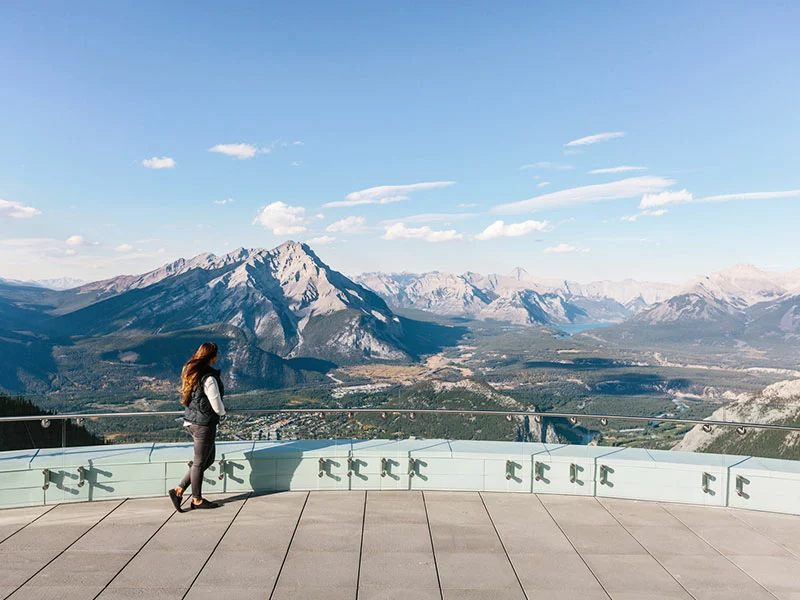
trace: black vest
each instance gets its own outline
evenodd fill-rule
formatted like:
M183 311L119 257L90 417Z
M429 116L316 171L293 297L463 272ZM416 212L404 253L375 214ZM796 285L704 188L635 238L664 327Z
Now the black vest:
M213 409L209 400L204 391L204 383L208 377L214 377L218 387L221 399L224 395L224 387L220 377L221 371L209 367L209 369L200 376L197 383L192 390L189 404L185 407L184 419L189 422L194 424L206 426L215 425L219 422L219 417Z

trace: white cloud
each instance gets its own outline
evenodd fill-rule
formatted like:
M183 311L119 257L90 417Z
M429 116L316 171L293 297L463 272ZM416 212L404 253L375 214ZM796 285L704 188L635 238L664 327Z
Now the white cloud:
M115 251L122 253L127 253L131 252L135 249L132 245L128 244L121 244L115 248Z
M363 230L366 220L364 217L356 216L351 216L332 223L326 228L326 232L357 233Z
M289 166L294 168L299 167L303 164L302 163L298 161L292 161Z
M225 205L229 204L234 203L234 199L230 198L226 198L228 199L218 200L213 200L214 204L221 205Z
M555 163L548 161L543 161L535 163L526 164L520 167L521 170L538 169L561 170L571 170L575 168L572 165Z
M29 218L40 215L41 211L29 206L26 206L18 202L14 202L0 199L0 217L23 218Z
M321 236L307 240L307 244L314 246L326 245L336 241L337 238L329 236Z
M396 219L392 219L381 221L381 224L410 223L420 223L441 222L446 223L458 220L464 220L478 216L477 213L427 213L423 214L419 214Z
M697 199L696 202L723 202L737 200L766 200L792 198L800 198L800 189L777 192L761 192L741 193L713 196Z
M68 256L73 256L77 255L77 250L76 250L72 248L70 249L65 250L65 255Z
M652 217L659 217L667 214L668 210L664 209L657 210L644 210L638 214L626 216L621 217L620 220L624 222L634 222L638 221L639 217L645 216Z
M403 185L380 186L366 189L348 194L343 201L330 202L322 206L327 208L346 207L369 204L386 204L409 199L407 195L415 192L452 186L456 183L453 181L437 181Z
M153 169L171 169L176 167L176 161L169 157L163 157L159 158L154 156L154 157L148 159L144 159L141 164L145 167Z
M65 243L70 246L84 246L88 243L83 236L77 235L73 235L67 239Z
M551 184L552 183L548 181L544 181L537 184L537 188L542 188L547 186Z
M612 174L626 172L647 170L647 167L635 166L624 165L622 166L608 168L596 169L587 172L590 174Z
M639 204L639 208L644 209L663 206L670 204L688 203L693 201L693 196L686 189L678 191L667 191L659 193L650 193L644 194Z
M261 224L264 228L272 230L275 235L293 235L305 232L307 220L305 216L305 208L289 206L282 202L275 202L263 208L254 221L254 224Z
M409 239L422 240L428 242L443 242L463 239L463 235L458 233L454 230L432 230L429 226L425 226L418 228L407 228L404 223L398 223L386 226L386 230L382 238L386 240L398 240Z
M561 243L556 246L546 248L543 252L546 254L555 254L578 253L589 253L591 249L587 248L582 249L565 243Z
M298 140L291 143L291 145L296 146L303 146L304 144L303 142Z
M519 223L506 225L501 219L491 224L481 233L475 236L478 240L489 240L502 237L517 237L525 235L534 231L545 231L550 229L550 224L546 221L540 221L530 220Z
M517 213L528 212L548 208L558 208L581 204L628 198L661 191L673 185L675 181L657 176L641 176L608 183L585 186L554 192L518 202L501 205L492 208L491 213Z
M476 207L477 205L477 203L461 203L456 206L459 208L469 208Z
M219 153L239 159L249 159L255 156L259 153L268 153L272 150L268 148L259 148L253 145L244 143L232 143L230 144L219 144L209 149L209 152Z
M595 134L571 141L565 144L565 147L572 147L590 145L622 137L625 135L625 132L607 132L605 133Z

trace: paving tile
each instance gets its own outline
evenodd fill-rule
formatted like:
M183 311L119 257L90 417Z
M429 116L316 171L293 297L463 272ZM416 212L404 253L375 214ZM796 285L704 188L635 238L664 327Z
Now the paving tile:
M661 560L662 566L694 596L698 598L719 592L726 592L729 597L746 597L750 599L767 599L775 598L762 587L723 556L718 554L713 556L706 555L696 556L688 555L672 556Z
M592 571L613 598L629 594L638 594L639 598L651 598L653 593L661 594L664 598L675 597L690 599L691 597L655 559L648 555L630 555L604 554L602 555L582 555Z
M800 516L779 514L742 510L731 511L732 516L747 524L754 529L797 556L800 557Z
M424 553L412 552L383 552L379 553L366 553L362 555L359 587L364 586L378 588L382 586L394 588L405 588L409 590L429 589L433 588L438 590L439 586L434 558L431 552Z
M179 588L127 587L118 587L114 588L106 588L97 600L182 600L185 593L185 588Z
M565 533L577 551L581 554L592 554L647 555L646 550L626 531L618 523L609 526L579 525L573 525L565 526Z
M508 552L548 554L574 554L575 551L567 538L535 495L499 494L483 494L486 507L505 547Z
M105 586L125 565L132 557L134 553L128 553L97 551L92 553L67 551L59 556L27 583L25 587L39 586L80 585L87 586L96 585ZM96 549L101 550L102 546Z
M541 494L538 498L557 522L561 525L612 526L618 524L614 517L603 508L594 497L582 497Z
M637 540L654 556L660 560L665 557L689 555L696 556L720 556L717 551L692 531L676 520L672 527L639 525L628 527L629 533Z
M442 588L442 595L445 600L524 600L525 596L520 589L470 589L456 588L446 589Z
M413 592L409 592L409 589L404 587L396 588L387 587L383 586L375 587L360 585L358 592L358 600L441 600L441 596L438 587L435 589L413 589Z
M345 552L329 553L298 551L291 549L280 575L276 590L287 591L298 587L321 588L326 587L351 589L354 595L358 580L359 558L359 552Z
M663 508L661 504L653 502L607 498L596 498L597 502L606 509L625 527L650 526L674 526L676 522L675 518Z
M533 591L546 591L550 592L565 591L570 591L574 597L600 593L605 596L601 585L578 554L574 552L570 555L550 555L512 554L510 558L523 587L528 594Z
M519 583L507 558L504 553L457 553L447 552L441 553L437 551L436 556L440 580L442 589L493 589L520 590Z
M50 506L37 506L35 507L30 507L0 510L0 542L20 529L36 519L53 508Z
M424 523L408 523L404 524L390 523L374 523L372 519L367 519L364 526L363 549L364 553L379 552L432 552L430 534L428 525Z
M355 588L348 587L340 588L327 586L319 587L308 585L301 585L297 586L285 586L275 590L272 600L355 600L356 596Z
M283 562L284 555L275 553L263 554L255 550L218 550L212 556L199 575L194 585L202 587L217 587L224 589L231 587L239 587L272 589Z
M93 585L66 585L44 586L24 586L11 596L9 600L93 600L103 588L103 585L95 584Z
M738 555L730 559L739 567L764 587L780 597L784 596L789 593L800 592L800 560L794 557L767 556L761 555L756 556Z

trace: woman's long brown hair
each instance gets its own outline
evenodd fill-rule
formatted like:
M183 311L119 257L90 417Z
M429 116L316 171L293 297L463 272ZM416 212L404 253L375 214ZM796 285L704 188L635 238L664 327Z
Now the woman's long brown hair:
M197 383L200 377L210 366L211 361L218 355L218 348L216 344L212 342L204 342L198 349L191 358L184 366L182 372L182 404L187 407L190 402L192 390Z

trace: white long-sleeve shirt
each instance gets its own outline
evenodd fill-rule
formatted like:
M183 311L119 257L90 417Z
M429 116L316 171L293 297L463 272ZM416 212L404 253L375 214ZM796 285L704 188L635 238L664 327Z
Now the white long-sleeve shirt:
M213 410L221 417L226 414L222 398L219 393L219 389L215 377L207 377L203 385L203 389L205 394L208 399ZM187 421L184 421L184 426L188 426L192 424Z

